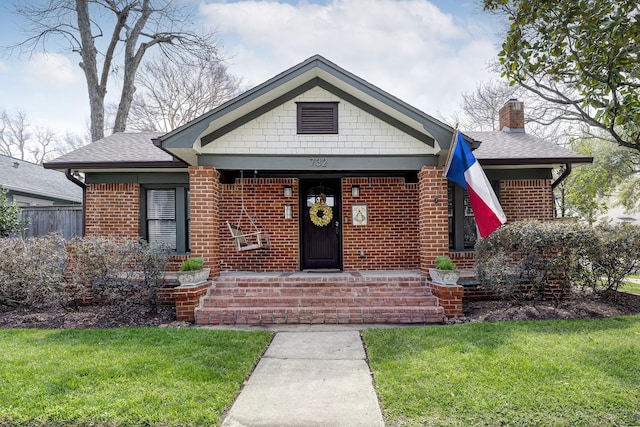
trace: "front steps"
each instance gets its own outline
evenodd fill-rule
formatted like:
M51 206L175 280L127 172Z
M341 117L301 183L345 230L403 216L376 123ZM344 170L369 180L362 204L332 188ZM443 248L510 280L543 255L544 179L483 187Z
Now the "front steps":
M438 299L432 295L423 278L417 274L409 272L403 274L394 272L319 274L300 272L296 273L262 274L227 274L215 279L195 311L195 323L202 325L241 324L255 325L278 324L413 323L442 323L444 319L444 309L438 305Z

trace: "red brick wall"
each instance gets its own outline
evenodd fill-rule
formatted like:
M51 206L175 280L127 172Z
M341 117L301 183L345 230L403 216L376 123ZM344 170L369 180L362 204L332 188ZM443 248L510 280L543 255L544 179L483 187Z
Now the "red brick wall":
M189 166L190 195L190 245L192 257L205 257L205 266L211 269L210 277L218 276L220 271L220 239L219 228L220 218L219 205L220 191L219 172L212 167L200 166Z
M458 269L470 269L474 268L475 264L475 251L461 251L459 252L450 252L448 255L454 262Z
M86 190L86 228L85 232L87 236L111 236L137 238L140 234L139 224L140 218L140 185L131 183L122 184L88 184Z
M221 184L220 221L219 231L221 238L220 252L221 260L221 267L223 271L236 271L240 270L255 271L299 271L299 237L298 226L299 222L298 187L298 178L264 178L248 179L244 178L244 205L250 215L257 218L257 224L269 233L271 242L271 250L257 250L238 252L228 229L226 222L236 225L240 216L240 224L244 232L252 232L252 227L246 215L241 215L241 196L242 186L239 179L233 184ZM284 208L287 204L292 205L293 213L293 219L284 219ZM284 197L284 186L290 186L293 190L293 197Z
M531 179L529 180L506 180L500 181L500 202L504 212L507 217L508 222L512 222L529 219L535 219L543 221L551 221L553 218L553 204L551 184L551 180L539 179Z
M435 257L449 254L448 225L447 181L443 176L443 168L434 166L423 166L418 176L419 182L419 237L420 251L419 256L421 273L427 276L429 268L433 268ZM438 203L434 200L438 197Z
M415 269L419 268L418 209L418 183L405 183L404 177L368 178L342 178L343 232L343 256L344 270ZM351 217L352 204L368 204L368 226L355 226ZM360 185L360 196L354 199L351 194L351 185ZM360 258L360 250L365 250L365 256ZM344 222L345 217L349 217L349 223Z

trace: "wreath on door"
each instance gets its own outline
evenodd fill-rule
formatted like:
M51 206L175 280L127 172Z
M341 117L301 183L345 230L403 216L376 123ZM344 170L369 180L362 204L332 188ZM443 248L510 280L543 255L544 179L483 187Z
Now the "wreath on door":
M333 215L332 208L326 204L326 196L323 194L320 195L320 200L314 203L310 208L309 213L311 221L314 225L323 227L328 225L332 221Z

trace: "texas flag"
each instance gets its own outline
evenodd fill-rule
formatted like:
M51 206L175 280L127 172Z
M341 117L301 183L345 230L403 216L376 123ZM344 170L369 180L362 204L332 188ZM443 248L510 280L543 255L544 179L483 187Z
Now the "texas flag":
M488 236L497 228L506 222L506 217L486 176L461 133L456 130L449 156L444 173L449 180L453 181L467 190L470 198L471 205L479 232L483 238Z

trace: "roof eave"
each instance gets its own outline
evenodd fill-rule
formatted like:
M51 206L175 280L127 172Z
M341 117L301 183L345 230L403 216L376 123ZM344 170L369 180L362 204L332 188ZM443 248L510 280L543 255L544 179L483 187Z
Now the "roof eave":
M593 162L593 157L559 157L555 158L478 158L480 165L493 166L539 165L541 164L545 165L567 164L587 164Z
M135 162L54 162L42 163L45 169L65 170L68 169L81 169L85 170L94 169L110 169L117 168L121 169L128 168L138 168L142 169L157 168L187 168L189 165L181 160L176 160L172 161Z

